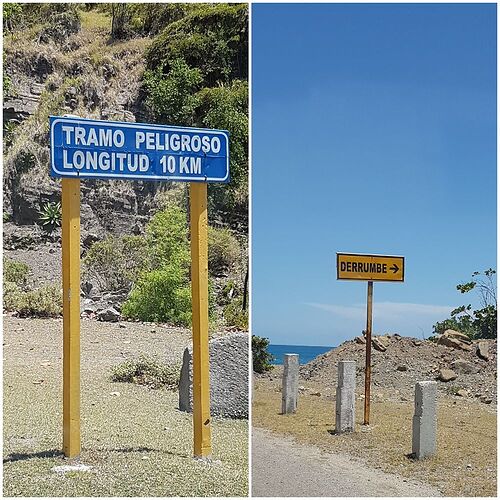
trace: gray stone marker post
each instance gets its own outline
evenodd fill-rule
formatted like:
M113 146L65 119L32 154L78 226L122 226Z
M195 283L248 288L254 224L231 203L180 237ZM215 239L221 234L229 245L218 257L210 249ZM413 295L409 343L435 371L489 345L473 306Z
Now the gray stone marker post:
M338 364L338 380L336 392L336 414L335 433L339 434L342 433L353 432L355 427L355 396L356 374L356 365L355 361L340 361Z
M297 407L298 391L299 360L298 354L284 354L284 365L282 385L282 414L288 414L295 413Z
M420 459L432 456L436 453L437 421L437 383L434 381L424 381L416 383L415 388L415 407L413 419L412 448L412 452L415 458Z

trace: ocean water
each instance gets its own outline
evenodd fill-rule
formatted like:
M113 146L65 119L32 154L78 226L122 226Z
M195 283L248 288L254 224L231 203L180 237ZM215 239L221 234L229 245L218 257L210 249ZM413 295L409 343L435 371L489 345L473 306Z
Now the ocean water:
M274 356L273 364L278 365L282 365L283 363L284 354L299 354L299 361L300 365L305 364L312 360L319 355L329 351L334 347L322 346L309 346L287 345L270 344L268 347L268 352Z

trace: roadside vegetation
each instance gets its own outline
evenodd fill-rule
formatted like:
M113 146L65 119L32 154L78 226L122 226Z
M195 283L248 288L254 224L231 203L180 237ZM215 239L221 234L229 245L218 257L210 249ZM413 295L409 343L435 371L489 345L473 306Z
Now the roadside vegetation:
M245 4L108 4L82 4L60 3L39 4L3 3L4 25L4 98L12 98L36 83L40 93L36 109L28 116L6 121L4 128L4 221L40 228L46 241L60 241L60 182L48 177L48 116L66 113L92 118L128 121L138 116L138 121L229 130L230 136L230 184L209 186L209 244L210 308L212 328L248 328L248 8ZM101 234L84 248L83 277L98 293L127 292L121 313L127 318L189 326L191 321L189 231L187 212L188 198L186 186L174 183L151 184L89 181L86 199L96 219L120 217L119 209L113 207L113 198L134 198L142 226L135 234ZM58 315L57 286L34 293L17 284L7 286L4 308L28 315ZM86 213L82 211L82 229L86 227ZM118 210L114 216L105 210Z
M451 313L451 317L441 322L436 323L433 328L435 334L442 334L445 330L450 329L456 330L468 336L471 340L480 339L497 339L497 323L496 270L490 268L482 272L474 272L471 277L470 281L457 285L457 290L462 294L467 294L472 291L476 291L479 297L480 307L477 309L473 309L471 304L458 306Z

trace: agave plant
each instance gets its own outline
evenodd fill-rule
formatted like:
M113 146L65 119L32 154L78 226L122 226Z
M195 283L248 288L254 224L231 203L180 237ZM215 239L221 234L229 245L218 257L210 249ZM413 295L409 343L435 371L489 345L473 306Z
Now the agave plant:
M43 226L47 229L51 231L56 227L60 226L61 222L61 215L62 215L60 202L47 202L39 211L39 219Z

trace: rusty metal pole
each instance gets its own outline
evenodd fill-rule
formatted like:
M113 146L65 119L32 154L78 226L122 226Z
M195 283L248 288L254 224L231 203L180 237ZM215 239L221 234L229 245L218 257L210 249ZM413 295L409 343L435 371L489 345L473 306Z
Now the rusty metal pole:
M369 425L370 407L371 370L371 348L372 326L372 312L373 290L373 281L368 281L367 302L367 315L366 338L366 348L365 371L365 388L364 411L364 420L363 425Z

